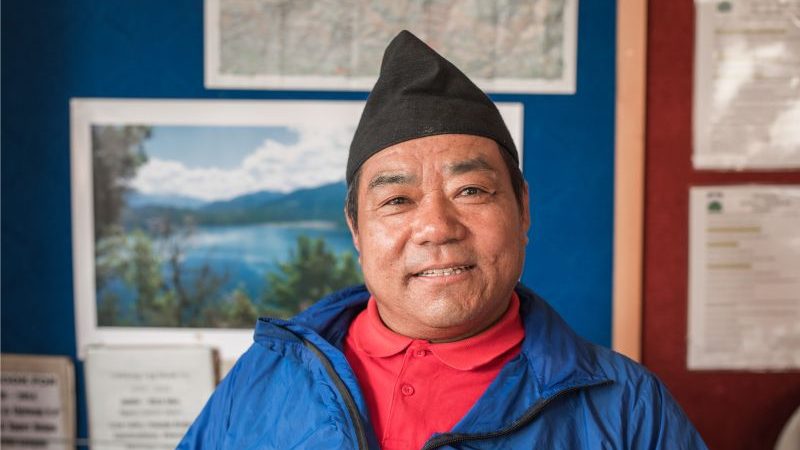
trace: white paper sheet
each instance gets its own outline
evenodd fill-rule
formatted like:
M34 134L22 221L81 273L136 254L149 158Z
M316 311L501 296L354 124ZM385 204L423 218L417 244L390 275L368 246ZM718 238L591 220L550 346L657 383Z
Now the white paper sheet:
M89 349L85 364L91 448L95 450L112 450L142 448L157 449L171 449L175 447L206 402L215 386L215 374L213 353L209 348L193 347L102 347Z
M54 450L75 448L75 401L74 368L69 358L26 355L3 354L2 359L2 380L0 384L0 395L2 399L2 448L7 450L18 449L35 449Z
M729 186L725 187L693 187L690 193L689 329L688 369L784 370L800 368L800 186Z
M800 0L722 0L717 1L696 1L696 15L693 124L694 166L699 169L762 170L800 168Z

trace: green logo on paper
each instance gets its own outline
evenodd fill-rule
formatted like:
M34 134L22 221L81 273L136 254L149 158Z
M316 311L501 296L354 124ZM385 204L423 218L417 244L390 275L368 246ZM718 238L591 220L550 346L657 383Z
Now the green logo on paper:
M722 212L723 207L721 203L716 200L714 200L709 203L707 208L710 213L718 213Z
M717 4L717 8L718 12L726 13L731 11L732 9L732 3L728 1L723 1L718 3Z

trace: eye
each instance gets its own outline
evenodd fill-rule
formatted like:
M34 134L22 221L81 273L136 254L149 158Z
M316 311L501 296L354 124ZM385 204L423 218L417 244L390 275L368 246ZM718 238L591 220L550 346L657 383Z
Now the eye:
M394 206L403 205L409 203L409 199L405 197L395 197L391 199L390 199L383 204L383 205L388 206Z
M467 186L460 189L454 199L462 203L473 204L485 203L486 202L491 201L495 192L484 187L472 185L473 186Z
M486 191L480 188L472 186L463 189L459 194L461 196L474 196L486 193Z

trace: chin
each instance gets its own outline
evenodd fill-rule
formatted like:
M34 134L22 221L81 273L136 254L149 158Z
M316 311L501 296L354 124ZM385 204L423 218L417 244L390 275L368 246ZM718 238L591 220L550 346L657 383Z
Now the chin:
M469 326L474 323L479 319L483 312L462 302L445 299L438 299L420 310L425 312L419 321L432 328L440 329L455 328L461 328Z

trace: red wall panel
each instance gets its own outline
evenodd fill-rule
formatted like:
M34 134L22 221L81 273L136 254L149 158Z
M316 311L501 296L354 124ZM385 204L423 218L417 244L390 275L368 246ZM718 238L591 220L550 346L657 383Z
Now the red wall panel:
M727 371L687 371L686 352L688 288L688 199L690 186L745 183L800 184L800 171L774 172L718 172L693 170L691 163L691 123L694 17L694 2L687 0L650 0L648 15L645 227L643 339L643 362L664 381L695 424L711 449L740 450L772 449L782 427L800 403L800 372L762 373Z

